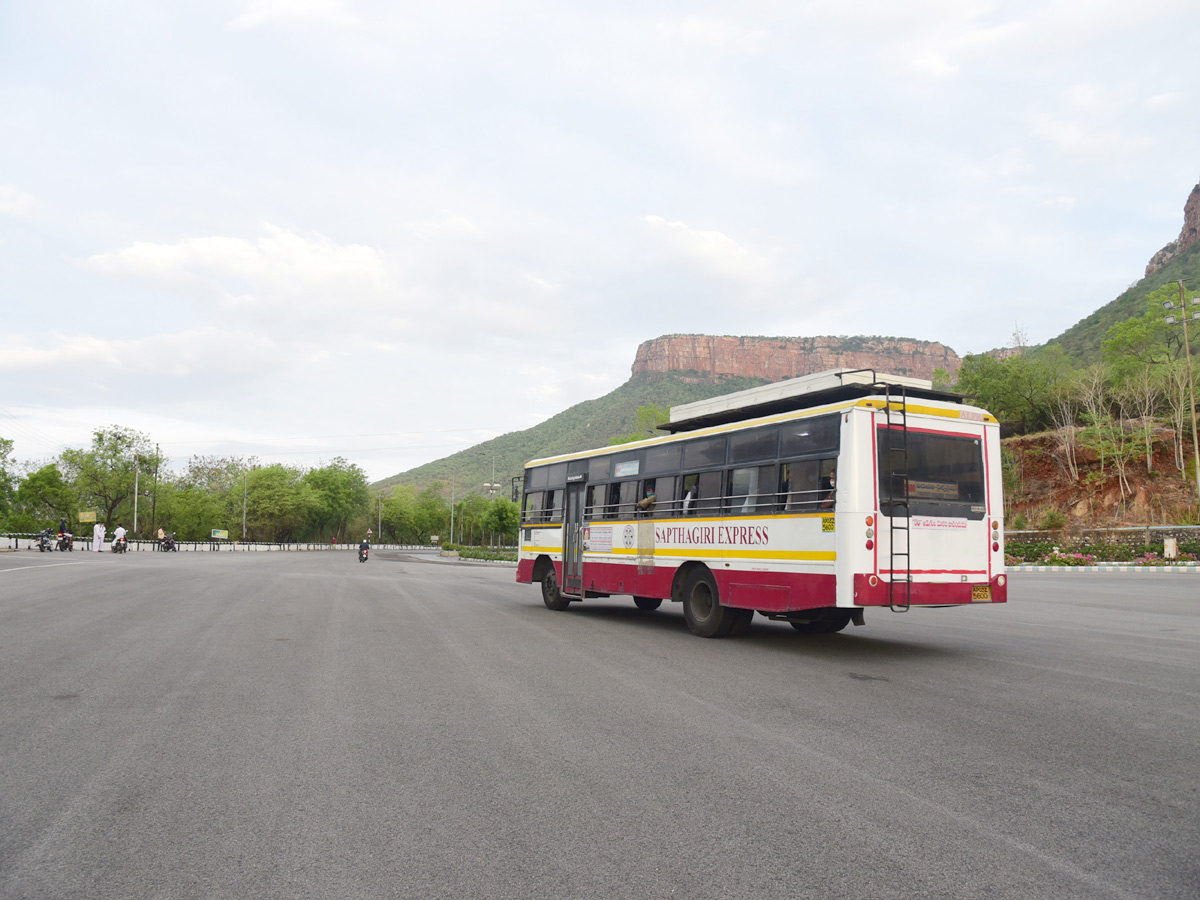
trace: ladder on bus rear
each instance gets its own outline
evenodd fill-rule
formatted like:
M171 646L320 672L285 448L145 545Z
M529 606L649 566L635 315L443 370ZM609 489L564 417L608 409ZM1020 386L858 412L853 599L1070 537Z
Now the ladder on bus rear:
M910 494L907 417L907 396L905 387L882 382L877 384L884 389L885 433L887 437L886 467L887 501L889 512L889 563L891 575L889 582L889 607L896 612L906 612L911 606L912 578L910 551ZM901 507L904 515L896 514Z

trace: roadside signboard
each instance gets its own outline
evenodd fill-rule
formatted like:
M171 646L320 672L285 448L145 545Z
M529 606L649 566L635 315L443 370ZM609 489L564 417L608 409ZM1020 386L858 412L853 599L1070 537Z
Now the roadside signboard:
M80 511L78 514L78 520L80 524L89 523L95 523L97 520L97 513L94 511Z
M228 530L218 529L211 529L211 538L214 539L227 540L229 535Z

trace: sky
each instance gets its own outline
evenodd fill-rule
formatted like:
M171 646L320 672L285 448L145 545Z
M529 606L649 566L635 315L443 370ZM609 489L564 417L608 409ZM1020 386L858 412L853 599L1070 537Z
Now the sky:
M1151 256L1180 233L1184 200L1200 176L1200 58L1187 41L1200 31L1196 0L1017 2L863 0L399 3L358 0L0 1L0 436L14 441L14 459L40 465L112 424L141 431L181 470L192 455L245 456L307 468L343 457L377 480L540 421L626 382L638 344L663 334L886 335L942 342L961 355L1008 345L1017 329L1033 344L1054 337L1137 282Z

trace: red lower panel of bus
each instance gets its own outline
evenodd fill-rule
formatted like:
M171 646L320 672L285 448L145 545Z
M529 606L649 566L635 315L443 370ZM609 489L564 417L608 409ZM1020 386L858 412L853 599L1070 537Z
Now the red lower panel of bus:
M722 605L771 612L784 612L832 606L836 604L835 577L831 574L810 575L760 572L734 572L712 568ZM670 599L677 568L658 566L644 568L631 565L598 563L589 562L583 566L583 587L585 591L607 594L619 594ZM517 583L532 583L533 560L521 560L518 566ZM554 564L561 585L561 563Z
M989 583L946 583L912 582L910 598L905 596L902 585L896 584L895 602L900 605L967 605L973 603L1005 603L1007 599L1007 578L1001 575L992 578ZM855 574L854 579L854 602L860 606L888 606L893 602L888 583L868 574Z
M836 602L836 580L833 574L796 574L711 570L719 589L721 603L731 607L773 612L786 612L833 606ZM669 599L677 569L660 566L645 568L621 564L587 563L584 567L583 589L587 592L630 595ZM979 602L1004 603L1007 599L1007 579L998 575L987 584L913 582L908 602L912 605L966 605ZM892 603L888 583L867 574L855 574L853 578L855 603L860 606L887 606ZM525 558L518 565L516 582L532 583L534 561ZM561 584L561 563L554 564Z

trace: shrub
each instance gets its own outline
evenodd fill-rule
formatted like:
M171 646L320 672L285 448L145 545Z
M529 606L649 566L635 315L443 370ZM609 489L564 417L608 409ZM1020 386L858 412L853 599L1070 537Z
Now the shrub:
M1048 510L1044 514L1038 526L1041 530L1056 530L1062 528L1066 522L1066 517L1060 510Z

